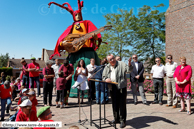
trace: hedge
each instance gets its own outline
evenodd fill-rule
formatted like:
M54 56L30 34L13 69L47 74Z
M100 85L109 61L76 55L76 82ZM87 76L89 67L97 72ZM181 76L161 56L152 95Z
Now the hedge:
M6 75L12 76L12 72L13 68L8 67L10 68L5 67L1 67L3 68L0 68L0 73L3 72L4 72L5 75L8 76Z

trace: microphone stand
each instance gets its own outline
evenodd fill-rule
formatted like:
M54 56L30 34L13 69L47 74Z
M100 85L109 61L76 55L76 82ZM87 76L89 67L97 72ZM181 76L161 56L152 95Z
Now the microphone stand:
M88 79L83 80L81 83L77 84L78 85L74 87L77 88L78 92L78 96L80 97L80 89L78 88L81 88L81 84L88 80L99 72L99 71L103 69L104 68L100 68L98 71L91 75L92 76ZM87 129L89 129L83 125L88 121L87 117L85 120L81 121L81 113L80 100L79 101L79 118L78 123L80 123L80 125L81 125ZM63 124L66 126L67 126L67 124ZM82 122L83 122L83 123L82 124Z

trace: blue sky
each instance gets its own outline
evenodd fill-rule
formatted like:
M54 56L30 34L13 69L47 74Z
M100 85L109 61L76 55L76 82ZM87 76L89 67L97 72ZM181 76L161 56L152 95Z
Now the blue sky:
M0 9L0 54L4 54L9 53L10 58L14 57L19 59L23 57L26 59L31 57L31 55L37 58L41 57L42 52L42 48L53 50L56 44L58 38L68 26L72 24L73 19L70 13L65 10L61 10L58 6L53 5L48 9L48 3L52 1L52 0L1 0ZM165 12L169 6L169 0L108 0L84 0L84 7L82 11L84 20L91 20L98 28L104 26L106 23L105 18L102 16L108 13L116 13L118 8L121 8L129 10L132 8L134 9L134 13L136 14L138 13L138 9L142 7L143 5L147 5L152 7L161 3L165 3L165 7L159 9L161 12ZM73 9L77 10L78 6L77 5L77 0L53 0L55 2L62 4L65 2L69 2Z

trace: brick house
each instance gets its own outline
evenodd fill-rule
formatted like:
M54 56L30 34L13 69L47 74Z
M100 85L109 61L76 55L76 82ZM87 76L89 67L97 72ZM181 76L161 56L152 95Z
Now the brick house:
M45 62L50 59L48 58L55 52L52 50L48 50L43 48L42 51L42 56L41 60L44 60ZM68 53L63 51L64 52L59 53L61 54L61 57L55 55L52 59L54 62L55 59L59 59L59 62L62 63L63 63L64 59L66 59L68 55Z
M188 64L192 66L193 69L194 67L194 21L194 0L169 0L170 4L169 3L169 7L166 13L166 55L168 54L172 54L173 56L173 60L179 64L180 64L179 58L181 55L186 57L187 59L187 64ZM194 77L194 71L193 73L193 79Z
M11 58L13 59L9 59L7 66L7 67L11 67L13 68L13 72L12 70L13 74L12 75L16 77L19 77L20 73L20 72L19 68L22 67L21 62L20 64L21 59L23 59L25 58L17 59ZM36 59L36 61L40 66L41 70L45 67L45 63L54 52L53 50L48 50L43 48L42 51L42 58L40 58ZM62 63L63 63L64 59L67 59L65 58L69 55L66 53L62 52L61 55L61 57L55 56L54 55L53 60L58 59L59 59L59 62ZM30 59L26 59L25 60L28 64L32 62L31 61Z

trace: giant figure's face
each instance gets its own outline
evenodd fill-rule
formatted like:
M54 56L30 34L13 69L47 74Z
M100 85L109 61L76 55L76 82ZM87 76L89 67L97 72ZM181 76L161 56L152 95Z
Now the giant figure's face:
M81 17L80 13L77 13L75 16L75 20L77 21L81 21L82 20Z

